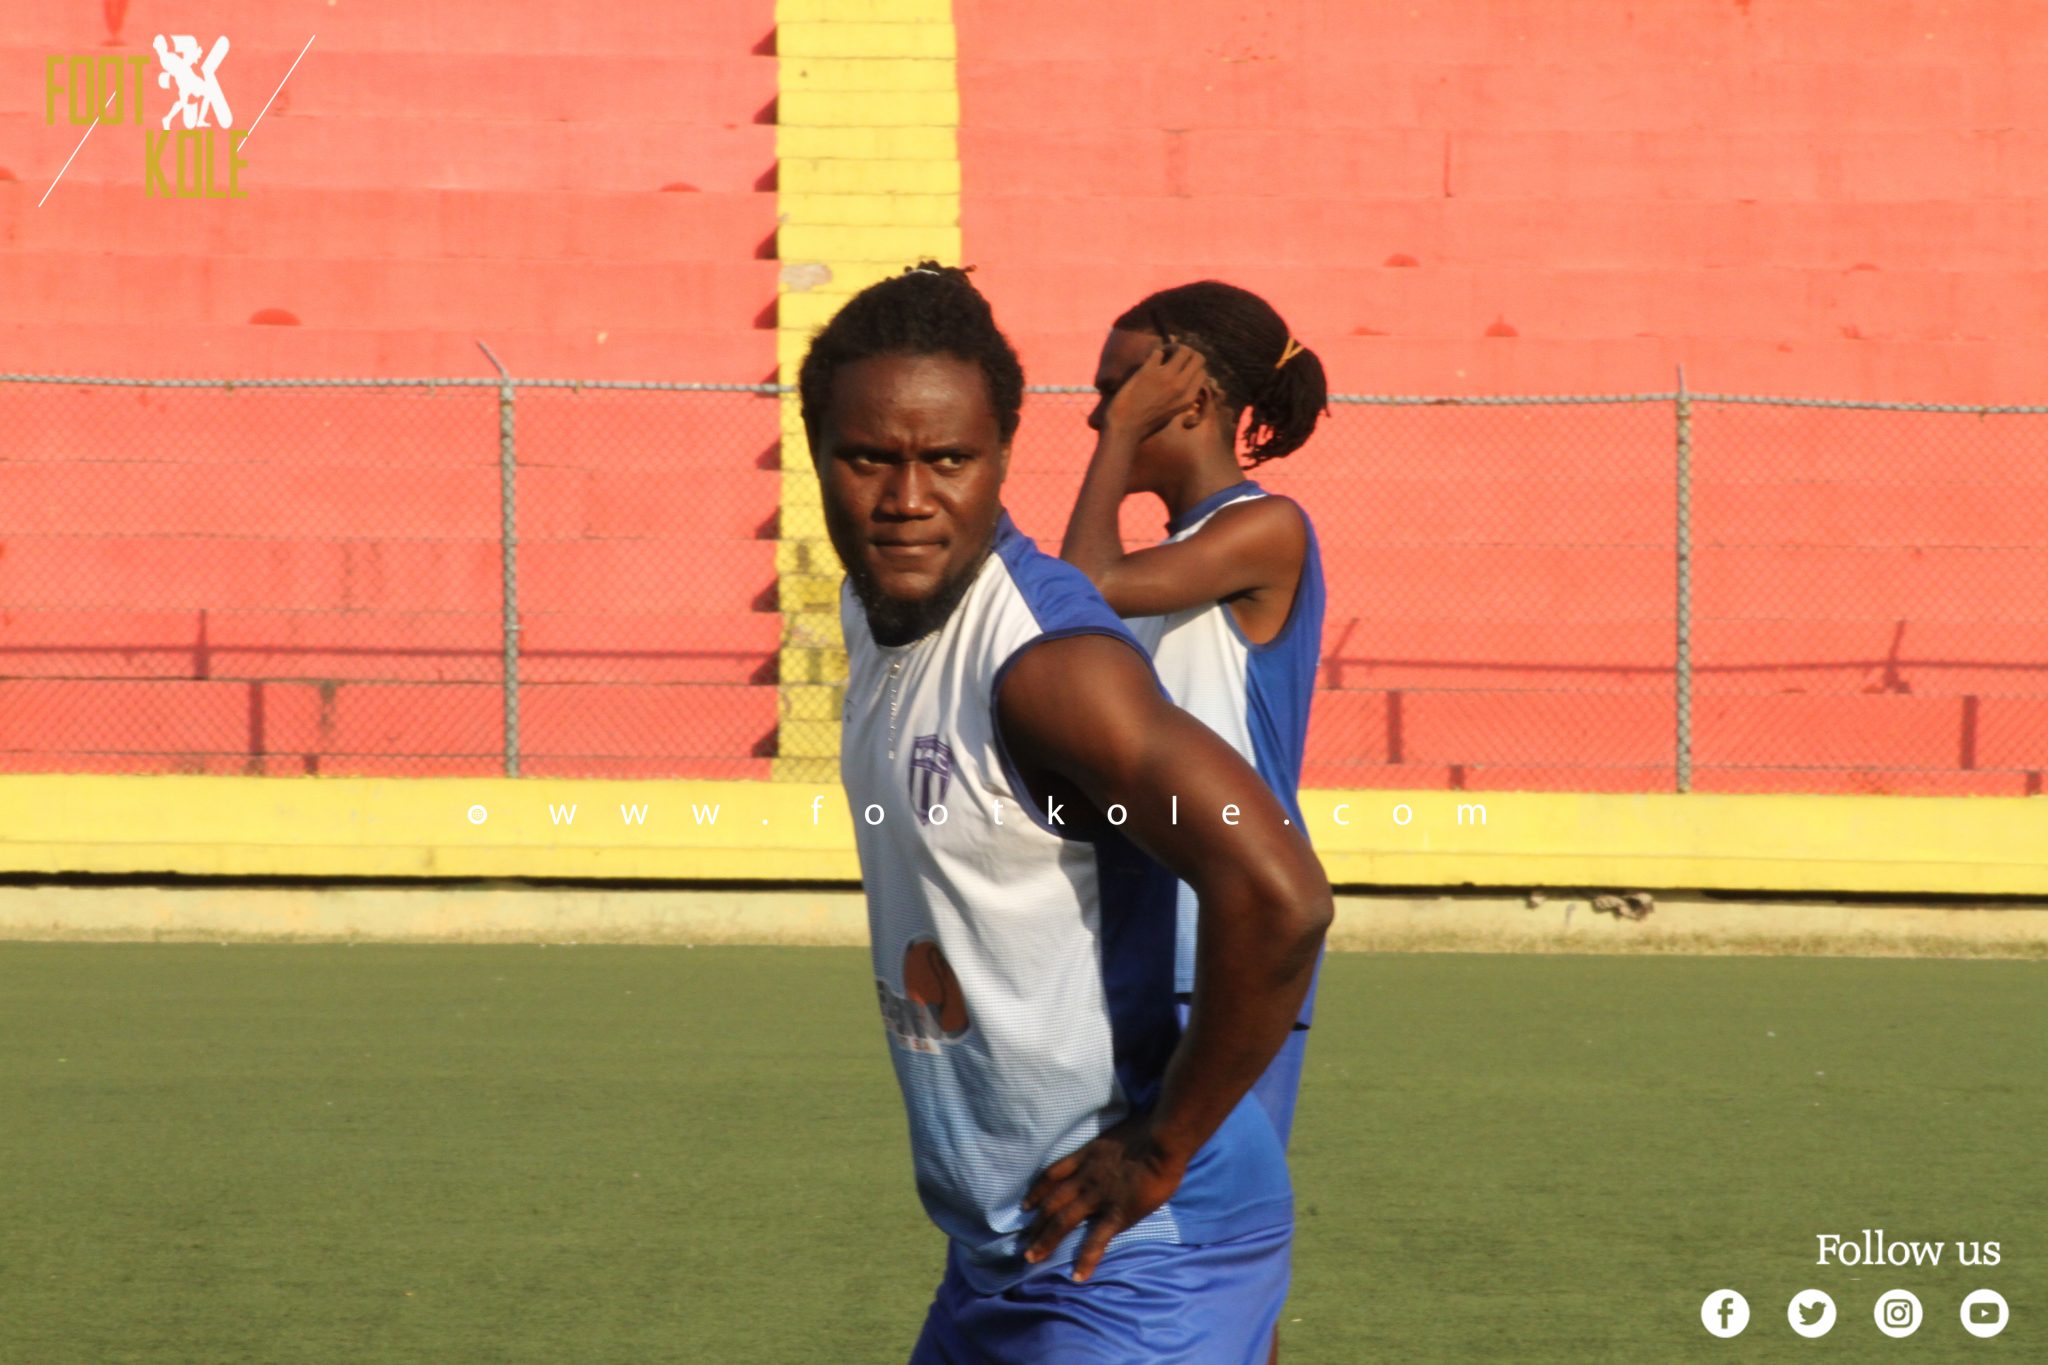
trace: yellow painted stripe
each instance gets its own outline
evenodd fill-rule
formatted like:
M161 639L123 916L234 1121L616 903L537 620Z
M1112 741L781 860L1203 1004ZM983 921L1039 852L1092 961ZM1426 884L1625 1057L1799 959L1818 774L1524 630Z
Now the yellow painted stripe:
M793 217L810 225L945 228L957 226L958 199L951 194L872 194L848 193L823 195L788 195L784 201Z
M792 339L792 344L807 347L815 329L822 327L844 304L849 296L837 293L829 294L821 292L801 293L785 292L779 298L778 313L780 326Z
M778 124L776 140L778 159L832 158L955 161L957 157L957 130L953 127L873 127L841 126L821 127Z
M785 90L778 98L778 121L818 128L845 126L859 128L957 126L959 107L958 94L949 90L857 91Z
M818 57L793 62L780 76L783 91L861 92L954 91L956 63L950 58L854 57Z
M433 877L595 877L758 880L858 880L852 818L836 775L836 688L812 684L790 688L800 710L829 712L801 726L794 743L817 773L806 782L152 777L85 775L0 775L0 872ZM2006 798L1610 795L1446 792L1304 791L1303 814L1327 872L1337 884L1527 886L2048 896L2048 799ZM577 808L573 825L556 824L549 806ZM620 806L645 806L644 824L627 824ZM715 823L701 824L692 811L717 806ZM1181 808L1183 821L1221 817ZM481 825L468 819L472 805L488 812Z
M794 385L812 337L853 293L925 257L956 264L960 257L957 52L950 0L777 0L778 253L783 263L777 342L778 371L784 384ZM777 586L784 633L778 660L781 692L774 777L785 782L835 783L839 716L846 670L838 623L839 567L825 536L821 504L795 396L783 403Z
M778 6L777 51L782 60L816 58L919 58L953 60L956 55L955 33L949 17L944 21L883 23L802 21L782 15Z
M914 263L918 258L946 246L956 246L959 235L955 223L926 226L863 226L834 223L804 224L786 220L778 231L778 248L784 260L831 262L835 260Z
M904 193L958 195L961 186L958 162L919 159L867 160L856 158L810 157L789 159L778 163L778 182L782 195L809 194L867 194L883 192L876 187L893 183Z

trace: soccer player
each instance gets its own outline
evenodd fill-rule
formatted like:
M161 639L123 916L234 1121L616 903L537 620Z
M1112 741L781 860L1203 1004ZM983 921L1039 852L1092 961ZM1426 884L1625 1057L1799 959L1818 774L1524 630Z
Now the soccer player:
M1035 548L999 501L1021 403L1022 368L965 272L925 264L857 294L814 339L800 372L800 399L830 535L847 572L841 606L849 663L841 762L868 903L874 977L888 1045L909 1115L917 1192L950 1247L913 1363L1263 1362L1286 1291L1293 1215L1284 1151L1265 1109L1248 1092L1285 1040L1310 984L1331 909L1329 886L1298 825L1233 748L1168 701L1143 650L1080 572ZM1195 888L1201 931L1191 1010L1182 1027L1173 995L1175 877Z
M1309 438L1328 400L1320 359L1296 340L1280 315L1257 294L1217 281L1203 281L1156 292L1116 318L1100 356L1096 384L1100 397L1088 420L1099 438L1064 539L1060 557L1082 569L1147 649L1170 696L1251 762L1299 827L1298 790L1323 624L1324 584L1315 532L1305 509L1247 479L1238 457L1240 427L1251 467L1292 454ZM1314 994L1313 986L1286 1046L1255 1088L1285 1144L1291 1133ZM1117 520L1122 499L1149 492L1165 503L1167 541L1125 554ZM1197 921L1195 892L1181 886L1176 990L1192 991Z

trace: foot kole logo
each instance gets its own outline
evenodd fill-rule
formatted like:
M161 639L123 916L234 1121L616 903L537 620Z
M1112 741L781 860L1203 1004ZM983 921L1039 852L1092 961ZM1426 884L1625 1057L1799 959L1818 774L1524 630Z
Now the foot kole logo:
M225 34L206 44L193 34L156 34L152 41L154 63L150 54L49 54L45 63L45 123L84 128L70 159L75 159L99 124L137 127L143 130L144 185L151 197L245 199L239 176L248 163L241 148L283 88L283 80L247 128L237 128L221 70L233 46ZM145 95L151 87L170 93L171 101L160 119L145 109ZM50 187L52 191L72 162L68 158Z
M902 967L903 993L897 993L884 981L877 979L879 1001L885 1024L893 1042L911 1051L936 1053L944 1043L956 1042L967 1033L971 1022L961 984L935 941L921 937L907 944Z
M244 198L238 176L247 163L239 151L249 131L234 128L232 111L219 72L231 46L228 36L218 36L208 49L193 34L156 35L152 42L158 71L149 83L149 55L51 55L46 62L46 123L65 122L90 129L101 123L143 127L145 185L150 196L193 198ZM144 111L145 86L151 84L173 93L174 101L159 122Z

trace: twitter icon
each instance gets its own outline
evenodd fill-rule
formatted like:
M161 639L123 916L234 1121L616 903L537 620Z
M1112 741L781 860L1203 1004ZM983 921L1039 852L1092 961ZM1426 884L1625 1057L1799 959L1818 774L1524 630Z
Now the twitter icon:
M1836 1305L1828 1294L1818 1289L1809 1289L1794 1296L1788 1305L1787 1318L1792 1330L1803 1337L1812 1338L1823 1336L1835 1325L1837 1314Z

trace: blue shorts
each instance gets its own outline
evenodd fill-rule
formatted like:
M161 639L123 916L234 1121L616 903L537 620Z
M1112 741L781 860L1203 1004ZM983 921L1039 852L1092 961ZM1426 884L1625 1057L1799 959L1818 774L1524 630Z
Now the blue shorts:
M1290 1225L1200 1246L1137 1242L1104 1259L1089 1282L1075 1284L1068 1268L1042 1271L1001 1292L976 1295L958 1274L950 1247L947 1267L909 1365L1252 1365L1264 1365L1288 1288L1293 1229Z

